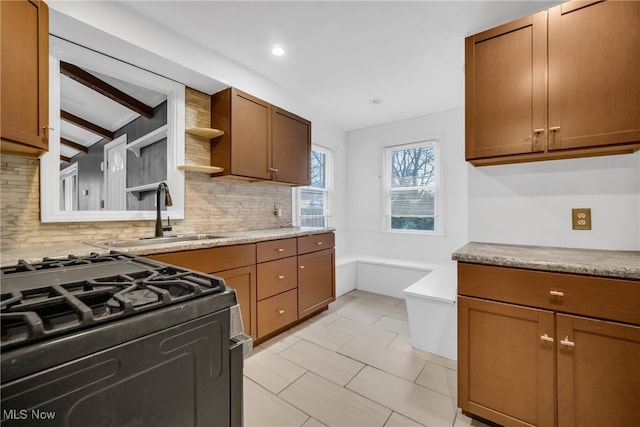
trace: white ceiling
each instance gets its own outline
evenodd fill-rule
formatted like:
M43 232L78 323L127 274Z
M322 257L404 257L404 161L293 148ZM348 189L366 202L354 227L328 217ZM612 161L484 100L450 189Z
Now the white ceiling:
M464 106L464 37L560 3L556 1L381 1L377 2L355 1L256 1L121 1L122 5L139 16L153 20L170 32L178 33L189 43L197 43L265 77L281 87L306 99L316 114L338 129L349 131ZM274 44L281 44L287 52L284 57L275 57L270 52ZM374 97L383 102L375 105L370 102Z

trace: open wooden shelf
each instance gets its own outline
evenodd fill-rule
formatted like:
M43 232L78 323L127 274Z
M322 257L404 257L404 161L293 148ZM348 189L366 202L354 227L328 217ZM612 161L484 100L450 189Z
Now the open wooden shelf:
M210 139L218 137L224 134L224 131L212 128L196 127L186 128L186 133L197 136Z
M212 139L220 136L224 134L224 131L212 128L198 127L191 127L185 129L186 133L196 136L208 139ZM224 171L224 169L219 167L214 166L202 165L181 165L177 167L180 170L197 172L213 174L214 173L219 173Z
M219 173L224 171L224 169L220 167L213 166L197 165L181 165L177 167L180 170L197 172L208 173Z

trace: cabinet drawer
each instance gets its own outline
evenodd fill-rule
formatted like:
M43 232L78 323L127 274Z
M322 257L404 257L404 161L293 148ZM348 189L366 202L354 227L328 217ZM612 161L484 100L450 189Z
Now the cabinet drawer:
M318 234L301 237L298 237L298 254L303 254L317 251L334 247L335 243L335 238L334 233L324 233L322 234Z
M151 255L146 256L148 258L206 273L210 273L242 267L255 264L256 255L255 252L255 244L246 244L244 245L236 245L194 250Z
M297 290L294 289L261 301L257 302L258 322L258 338L261 338L297 320Z
M459 294L469 296L547 309L555 311L582 315L636 324L640 324L640 281L560 273L554 273L513 268L464 263L458 263Z
M292 257L259 264L257 264L257 279L258 283L257 290L257 299L261 300L294 288L297 286L297 268L296 257Z
M264 262L296 255L296 251L297 247L295 238L288 239L283 239L256 243L256 258L258 263Z

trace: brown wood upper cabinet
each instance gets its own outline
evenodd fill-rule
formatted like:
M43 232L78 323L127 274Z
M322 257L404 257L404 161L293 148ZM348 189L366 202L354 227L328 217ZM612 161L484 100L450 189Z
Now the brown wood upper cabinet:
M466 38L466 159L476 165L482 165L626 153L640 149L640 33L640 2L598 2L570 1L550 9Z
M1 75L1 151L5 154L13 154L38 158L48 150L48 77L48 6L42 1L0 1L1 35L1 53L0 57Z
M253 96L233 88L228 88L213 95L211 101L212 127L225 131L222 136L212 141L211 150L211 164L225 169L218 175L227 175L249 180L269 180L294 185L309 185L310 179L311 123L307 120L281 109Z

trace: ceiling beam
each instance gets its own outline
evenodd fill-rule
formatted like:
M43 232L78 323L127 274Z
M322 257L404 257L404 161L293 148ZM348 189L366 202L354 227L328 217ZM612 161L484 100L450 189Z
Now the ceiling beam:
M70 78L78 82L127 108L149 119L153 117L153 108L136 99L86 71L72 64L60 61L60 72Z
M60 117L64 120L74 124L84 129L108 139L112 141L114 137L114 133L108 130L90 122L63 110L60 110Z
M88 153L88 147L86 147L82 145L61 137L60 139L60 143L73 148L84 153Z

